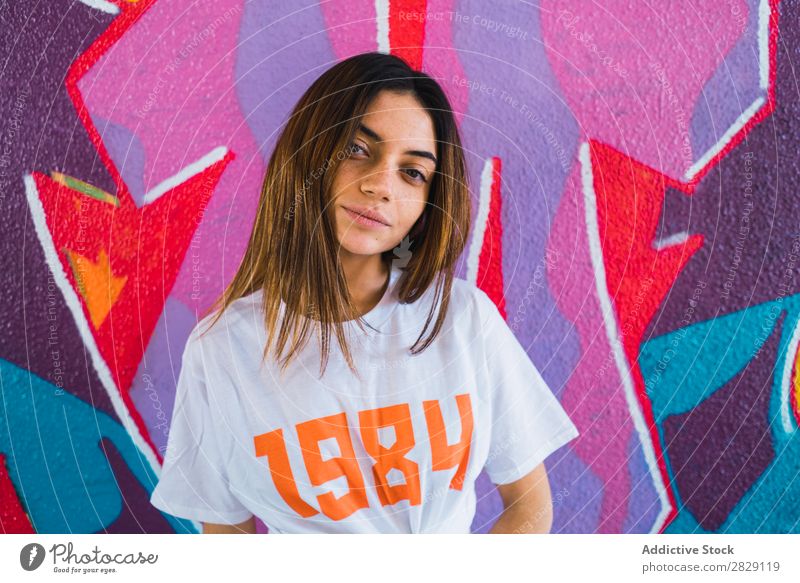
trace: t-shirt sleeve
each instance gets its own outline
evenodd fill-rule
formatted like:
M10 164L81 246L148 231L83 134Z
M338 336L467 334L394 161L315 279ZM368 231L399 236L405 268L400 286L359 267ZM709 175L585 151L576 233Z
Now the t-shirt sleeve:
M505 484L513 482L527 475L555 451L579 435L578 431L507 324L490 298L482 290L477 289L483 346L487 367L492 414L491 440L488 457L484 468L494 484Z
M190 335L183 353L181 369L177 383L175 405L173 411L166 452L160 478L150 497L151 504L160 510L178 517L203 522L218 524L239 524L253 515L230 491L226 467L222 457L219 440L221 436L216 432L211 418L218 406L210 396L203 371L203 355L197 342L196 329Z

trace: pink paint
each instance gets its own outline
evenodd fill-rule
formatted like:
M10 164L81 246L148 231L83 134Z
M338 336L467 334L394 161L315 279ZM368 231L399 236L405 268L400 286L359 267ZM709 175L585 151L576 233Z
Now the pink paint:
M467 78L453 44L452 31L453 21L447 16L455 11L454 0L429 0L427 4L427 11L432 14L444 14L443 18L432 18L425 21L425 48L423 54L423 70L434 78L438 79L452 106L457 122L460 127L462 118L467 111L469 100L469 90L465 85L456 83L460 79Z
M633 427L622 384L609 343L595 286L595 276L589 251L580 169L580 164L576 162L567 180L565 191L554 218L546 252L569 259L569 265L548 269L548 282L559 309L566 318L574 322L581 345L581 356L561 395L562 404L580 431L580 435L571 445L572 450L602 480L603 488L600 521L595 532L621 532L627 512L626 502L631 486L626 449Z
M325 23L332 50L337 60L341 60L360 53L378 50L377 37L376 8L374 1L364 0L350 0L346 2L321 2L319 7Z
M257 202L264 167L255 142L241 112L234 89L234 71L239 25L244 9L242 0L229 0L225 2L197 4L189 13L179 3L157 2L132 27L80 80L79 87L90 113L124 126L136 134L143 147L145 160L144 183L146 192L221 145L226 147L236 155L214 190L197 195L210 197L207 210L196 219L202 222L173 289L173 297L202 311L221 293L222 282L230 280L244 251ZM120 167L124 160L114 160Z
M701 0L691 3L632 3L622 0L610 0L602 4L580 2L576 0L545 0L541 5L542 38L553 70L569 105L587 136L609 145L673 178L680 179L704 152L697 152L692 149L690 130L692 114L696 107L703 107L701 91L743 33L737 23L749 13L744 0L732 0L723 6L712 0ZM728 128L719 128L720 136Z

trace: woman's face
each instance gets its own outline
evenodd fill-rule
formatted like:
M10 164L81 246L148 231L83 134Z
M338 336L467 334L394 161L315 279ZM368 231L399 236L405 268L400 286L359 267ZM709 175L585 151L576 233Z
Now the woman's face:
M434 126L430 116L412 94L384 91L378 93L361 119L361 125L351 144L348 157L342 161L334 178L332 203L336 222L335 229L342 252L358 255L374 255L397 247L424 211L436 167ZM372 220L363 215L373 214Z

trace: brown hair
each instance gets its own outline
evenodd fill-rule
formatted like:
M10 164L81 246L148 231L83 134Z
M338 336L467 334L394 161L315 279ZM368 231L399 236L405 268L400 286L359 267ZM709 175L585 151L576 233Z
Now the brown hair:
M336 172L372 99L382 90L413 93L433 120L438 163L432 178L427 206L409 233L410 258L396 286L401 303L413 303L435 282L435 298L421 333L410 350L414 355L428 347L441 330L449 303L455 264L465 246L471 218L465 161L457 126L449 101L438 83L427 74L414 70L399 57L377 52L359 54L340 62L321 75L298 101L273 151L263 183L252 233L236 275L209 311L219 310L212 326L233 301L263 289L262 306L268 338L263 357L267 357L276 335L281 299L285 304L285 316L280 324L274 354L283 370L307 342L312 322L318 323L321 343L320 376L326 368L332 327L349 367L357 376L341 322L354 319L364 328L353 304L338 257L335 224L328 195ZM442 303L431 333L423 340L436 311L438 303ZM290 335L293 340L288 354L280 360ZM391 261L393 249L382 253L383 261Z

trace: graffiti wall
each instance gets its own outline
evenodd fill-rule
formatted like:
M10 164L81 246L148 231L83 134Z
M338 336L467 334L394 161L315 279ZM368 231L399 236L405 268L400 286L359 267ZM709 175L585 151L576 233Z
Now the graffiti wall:
M6 3L0 11L4 65L0 73L0 212L4 269L0 270L0 530L8 533L197 532L201 525L160 513L148 503L163 461L183 346L191 329L233 276L247 241L268 156L293 104L316 77L338 60L366 51L392 52L440 80L456 111L468 159L475 223L458 275L486 289L582 433L548 460L557 532L800 532L800 277L800 207L795 200L800 173L800 100L791 58L800 48L798 0L684 0L652 5L606 0L600 4L573 0L491 3L474 0L206 1L63 0L44 3ZM491 482L481 475L473 532L487 532L503 505Z

